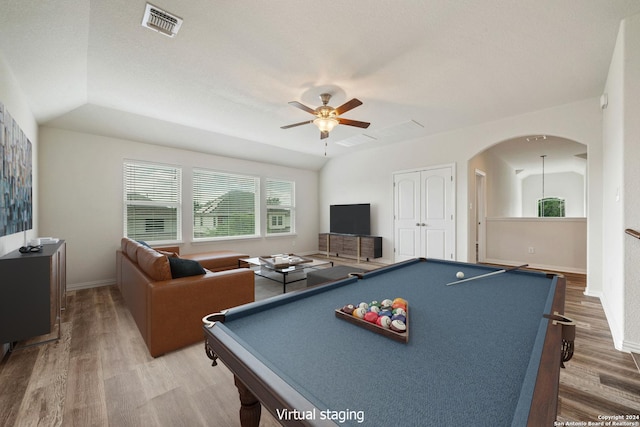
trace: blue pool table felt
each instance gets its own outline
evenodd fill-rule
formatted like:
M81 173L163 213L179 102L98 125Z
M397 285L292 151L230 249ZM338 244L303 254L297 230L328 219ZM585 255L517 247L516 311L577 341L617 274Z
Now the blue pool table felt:
M444 284L455 280L456 271L464 271L466 278L497 270L485 267L428 260L412 264L353 283L349 280L337 283L330 292L313 293L308 297L246 316L240 311L229 313L225 325L240 342L320 409L365 411L366 425L454 425L471 422L475 425L499 426L520 423L528 414L527 398L531 396L547 322L542 316L550 311L555 283L543 274L517 271L450 286ZM406 298L410 308L410 338L408 344L400 343L336 318L333 311L344 305L396 297Z

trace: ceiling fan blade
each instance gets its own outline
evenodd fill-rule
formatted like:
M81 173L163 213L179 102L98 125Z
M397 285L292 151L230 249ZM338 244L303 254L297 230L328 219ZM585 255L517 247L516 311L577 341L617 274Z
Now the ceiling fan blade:
M320 135L320 139L324 139L329 137L329 132L327 131L321 131Z
M370 124L371 123L359 121L342 118L338 118L339 123L342 125L346 125L358 127L363 128L368 128Z
M340 106L335 109L338 116L352 109L361 105L363 105L361 101L355 98L351 100Z
M295 101L290 101L289 104L295 107L314 115L316 115L316 111L315 110L310 108L299 102Z
M310 121L306 121L297 123L284 126L281 127L281 129L287 129L298 126L308 124L313 123L313 120L308 120Z

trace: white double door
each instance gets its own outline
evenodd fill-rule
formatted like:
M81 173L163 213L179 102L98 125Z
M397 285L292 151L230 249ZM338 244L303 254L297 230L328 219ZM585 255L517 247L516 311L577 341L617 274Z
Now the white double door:
M407 172L401 172L394 174L394 218L395 258L396 262L418 257L422 257L442 259L455 259L455 252L455 194L454 165L443 167Z

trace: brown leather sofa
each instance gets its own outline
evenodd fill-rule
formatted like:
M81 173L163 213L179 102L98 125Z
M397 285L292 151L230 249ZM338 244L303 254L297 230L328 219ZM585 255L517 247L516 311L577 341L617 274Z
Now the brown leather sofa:
M122 238L121 247L116 253L117 284L128 307L152 356L156 357L168 352L199 342L203 340L202 318L208 314L255 301L254 272L245 268L237 268L239 259L248 255L227 251L220 251L182 256L178 256L176 248L153 249L127 238ZM204 268L204 273L185 277L173 278L172 267L168 258L197 259ZM218 270L212 272L208 267Z

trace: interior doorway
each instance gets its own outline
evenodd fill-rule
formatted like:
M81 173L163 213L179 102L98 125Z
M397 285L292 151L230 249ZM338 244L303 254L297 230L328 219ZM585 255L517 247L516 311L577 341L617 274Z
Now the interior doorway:
M478 263L484 262L486 258L486 178L486 174L483 170L475 169L475 190L476 188L474 205L475 223L475 261Z

